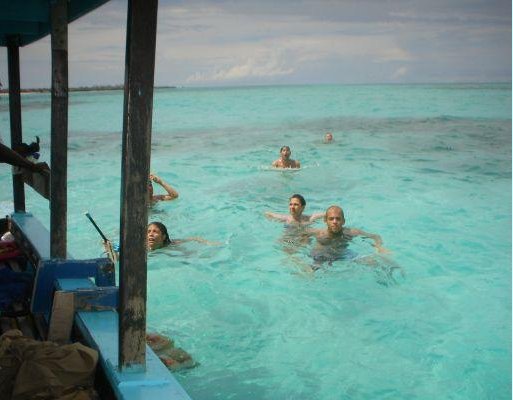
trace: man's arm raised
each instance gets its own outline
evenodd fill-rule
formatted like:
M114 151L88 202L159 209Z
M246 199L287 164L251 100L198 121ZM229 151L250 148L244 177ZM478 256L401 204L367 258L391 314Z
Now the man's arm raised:
M288 215L280 214L269 212L265 212L264 214L268 219L275 220L282 222L287 222L289 218L289 216Z
M187 237L189 238L179 239L173 239L174 244L179 244L192 241L212 246L218 246L223 244L223 243L215 241L209 241L203 238L199 237Z
M172 187L162 179L158 176L153 174L150 174L150 179L154 182L160 185L166 190L167 194L163 195L154 195L153 197L154 201L158 200L159 201L168 201L173 200L179 197L179 193Z
M326 213L314 213L309 217L309 221L312 222L316 221L316 220L324 218L325 214Z
M374 241L373 245L379 253L390 253L390 250L387 249L382 246L383 242L381 236L377 234L375 234L369 233L359 229L354 228L350 228L349 233L353 236L361 236L363 237L372 239Z

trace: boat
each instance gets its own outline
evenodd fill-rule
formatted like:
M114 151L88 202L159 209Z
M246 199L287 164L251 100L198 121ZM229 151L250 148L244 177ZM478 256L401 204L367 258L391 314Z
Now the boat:
M0 0L0 46L7 48L11 147L23 143L21 119L20 48L50 35L52 68L51 107L51 169L33 173L24 169L13 175L13 212L0 221L0 233L9 231L15 241L17 254L0 262L0 269L8 269L18 278L29 279L30 291L25 302L18 303L10 315L3 314L24 333L31 334L33 338L64 343L78 341L98 351L98 375L104 378L106 389L100 392L101 398L190 400L190 397L146 342L146 274L147 268L145 239L147 220L147 178L149 174L156 31L158 0L128 0L125 70L121 183L120 246L124 249L119 258L119 283L116 282L114 263L108 258L75 259L67 251L67 161L68 126L68 24L104 4L107 0ZM46 228L37 217L25 209L25 185L29 185L50 203L50 228Z

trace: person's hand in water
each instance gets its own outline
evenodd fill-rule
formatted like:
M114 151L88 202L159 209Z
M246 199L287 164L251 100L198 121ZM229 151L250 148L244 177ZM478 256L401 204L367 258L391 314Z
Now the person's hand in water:
M374 245L378 253L383 254L391 254L392 252L392 251L380 245Z
M182 241L193 241L204 244L212 246L220 246L224 244L222 242L214 241L210 241L200 237L188 237L190 238L182 239Z

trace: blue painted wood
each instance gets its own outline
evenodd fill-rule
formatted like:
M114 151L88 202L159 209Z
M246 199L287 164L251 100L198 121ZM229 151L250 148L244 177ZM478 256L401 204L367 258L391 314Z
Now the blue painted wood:
M113 307L117 305L118 289L115 285L114 265L108 259L76 260L50 260L49 232L36 218L29 214L13 214L13 225L18 234L25 241L24 246L33 253L33 258L37 259L35 284L31 307L32 312L49 316L51 309L54 289L74 291L79 299L85 297L84 304ZM178 400L192 400L151 349L146 345L146 371L127 370L120 372L118 365L118 342L119 316L115 310L107 311L78 311L75 315L76 326L83 334L86 344L98 350L102 367L117 397L124 400L151 400L155 399Z
M74 293L74 304L75 310L87 310L91 311L95 310L100 311L100 310L117 309L119 300L119 292L118 288L113 286L105 287L98 287L89 279L57 279L55 283L56 290L65 291Z
M53 260L40 263L37 268L31 304L31 312L38 313L48 314L51 310L53 295L55 288L55 280L61 278L68 278L72 279L83 278L93 278L97 286L115 286L114 275L114 268L111 262L107 259L94 259L90 260Z
M114 311L92 312L80 311L75 318L75 322L83 334L88 345L99 351L101 364L118 398L126 400L149 400L153 399L186 400L192 400L152 350L146 345L146 371L134 372L120 372L118 366L118 314Z
M13 213L11 216L12 226L12 230L19 244L27 251L34 252L36 257L40 260L46 260L50 259L50 239L49 232L42 224L39 220L29 213Z
M58 278L55 283L56 288L57 290L72 291L79 289L92 289L97 286L89 279L79 278L68 278L66 279Z

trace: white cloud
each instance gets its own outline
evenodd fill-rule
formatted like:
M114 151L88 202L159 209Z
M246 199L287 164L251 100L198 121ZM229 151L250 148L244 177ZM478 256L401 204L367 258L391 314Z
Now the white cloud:
M403 66L399 68L392 74L391 78L393 79L397 79L403 76L408 73L408 68Z
M231 82L229 83L326 82L340 83L365 81L370 77L375 81L425 81L431 76L470 80L475 76L488 76L489 80L500 80L511 67L511 4L505 1L491 2L484 0L447 2L443 0L382 2L371 0L356 1L308 0L293 3L265 0L258 2L236 1L181 1L161 0L159 7L155 81L157 85L174 85ZM126 0L110 2L70 25L69 38L70 85L121 83L124 78L124 62L126 27ZM50 46L48 38L21 50L23 87L48 87L50 74ZM0 50L0 78L6 81L6 54Z
M299 68L313 66L326 62L341 63L356 58L368 59L368 63L403 62L411 60L412 56L405 50L395 44L393 38L385 36L377 37L359 37L340 35L319 35L310 37L298 36L290 36L257 41L243 45L237 43L233 44L214 45L197 47L193 45L176 47L170 46L171 51L166 57L178 59L183 58L188 60L189 65L195 65L197 70L187 77L186 82L190 83L230 81L239 80L250 78L274 77L294 74Z
M292 74L295 70L290 67L286 67L282 61L275 55L264 55L258 58L251 58L232 66L220 69L214 72L201 73L197 72L187 78L186 82L191 83L215 81L224 81L237 80L255 77L255 78L268 77L272 77Z

